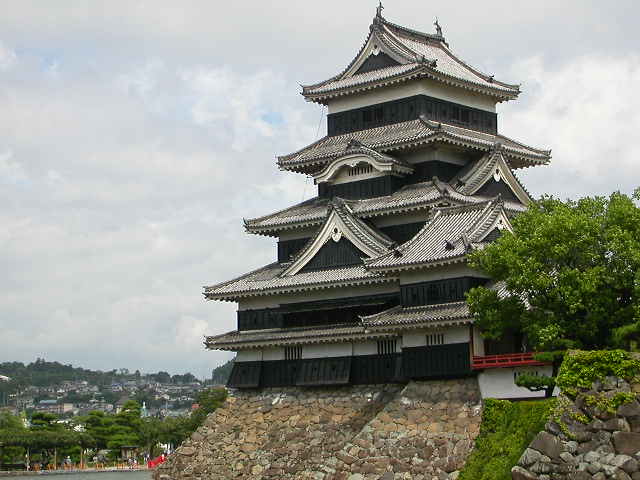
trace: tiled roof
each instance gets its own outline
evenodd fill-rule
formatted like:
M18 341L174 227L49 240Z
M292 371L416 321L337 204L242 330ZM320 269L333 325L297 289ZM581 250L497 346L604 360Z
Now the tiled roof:
M346 285L362 285L396 281L395 278L387 277L366 270L363 265L352 266L303 272L293 275L281 276L289 264L274 263L229 281L212 286L204 287L205 298L212 300L223 300L234 301L241 297L268 295L275 293L284 293L307 290L314 290L339 287Z
M486 202L489 198L477 195L473 196L463 195L450 185L435 179L434 181L424 182L408 185L388 196L357 200L344 200L354 214L361 218L368 218L380 215L428 208L442 203L451 204L470 204ZM260 234L275 234L280 231L317 225L321 224L327 214L329 200L316 197L283 210L264 216L255 219L245 220L245 226L248 232ZM524 209L522 205L510 202L504 202L507 210L518 212Z
M367 268L375 270L392 270L462 261L469 250L478 244L504 211L502 201L490 201L483 204L440 208L435 209L423 229L410 240L391 252L379 257L364 261Z
M433 305L412 307L404 307L398 306L377 314L361 317L363 325L368 328L372 328L376 330L399 326L415 326L438 327L459 324L472 323L472 318L467 303L464 301Z
M459 58L451 51L441 35L432 35L405 28L387 21L378 14L371 25L369 35L360 51L349 65L341 74L319 83L303 87L302 95L311 100L324 103L331 97L353 93L417 77L431 78L444 83L494 96L502 100L515 98L519 93L519 86L500 82L470 66ZM371 54L371 48L374 44L379 49L393 58L398 64L359 74L354 72L354 67Z
M235 350L282 345L311 344L359 340L375 338L381 338L394 335L381 332L367 332L364 326L359 322L355 324L346 324L330 325L323 327L288 328L251 331L233 331L220 335L207 337L204 344L210 349Z
M326 136L301 150L285 156L278 157L278 164L281 169L295 171L316 171L324 167L324 165L342 155L347 145L355 139L370 148L384 153L428 143L447 143L487 151L500 144L506 157L513 168L517 168L547 163L550 157L550 151L537 149L512 140L504 136L481 132L447 124L434 122L422 117L418 119L334 136Z
M375 257L387 252L396 243L383 233L370 226L354 215L348 204L343 199L335 198L330 202L327 217L323 225L298 253L292 258L290 266L283 272L283 276L294 274L306 265L326 242L332 239L338 241L344 236L361 251L363 256Z
M456 188L460 192L466 195L474 195L497 170L504 172L500 176L507 176L504 179L510 186L517 196L526 197L521 199L527 203L531 200L530 194L511 170L504 159L500 147L486 154L480 159L472 163L464 169L450 181ZM519 189L519 192L514 191Z

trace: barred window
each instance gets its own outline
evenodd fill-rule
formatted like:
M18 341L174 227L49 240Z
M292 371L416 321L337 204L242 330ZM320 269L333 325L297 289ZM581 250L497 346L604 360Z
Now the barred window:
M377 340L377 349L378 355L391 354L397 352L397 339L391 339L387 340Z
M444 343L444 334L442 333L433 333L431 334L427 334L426 337L426 346L443 345Z
M296 360L301 359L302 353L302 346L293 346L291 347L285 347L285 360Z

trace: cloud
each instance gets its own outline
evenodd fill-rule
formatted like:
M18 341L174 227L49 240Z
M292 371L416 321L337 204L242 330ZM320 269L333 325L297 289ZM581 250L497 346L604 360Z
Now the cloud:
M11 49L0 40L0 71L4 71L8 70L13 67L17 60L17 56L14 50Z
M244 3L194 2L187 6L159 0L150 8L142 3L110 2L97 10L88 3L72 0L63 7L26 0L11 6L0 19L0 164L0 329L3 339L0 360L31 361L38 356L95 368L182 372L189 370L203 376L231 354L204 351L201 335L221 333L235 327L235 304L203 301L201 286L223 281L274 260L275 239L244 234L241 218L263 215L312 196L315 187L302 176L278 171L274 156L294 151L323 135L325 111L301 99L298 83L314 82L339 72L351 59L362 43L375 7L367 2L330 2L313 14L286 1ZM449 41L464 59L509 81L525 81L522 99L499 106L501 131L526 143L555 150L552 166L522 172L526 185L533 191L573 196L635 186L637 149L631 140L638 128L638 61L634 19L639 8L631 3L612 12L603 2L545 2L511 8L511 3L427 5L416 1L386 7L389 19L429 30L432 16L439 15Z
M640 112L635 85L640 84L640 56L632 54L623 56L587 55L557 67L549 66L540 55L532 57L513 65L514 76L524 79L525 94L521 105L505 106L501 114L501 131L535 146L554 149L551 166L532 169L522 176L536 193L551 193L563 197L575 197L587 194L607 194L616 189L629 193L638 186L638 162L640 147L633 139L640 128Z

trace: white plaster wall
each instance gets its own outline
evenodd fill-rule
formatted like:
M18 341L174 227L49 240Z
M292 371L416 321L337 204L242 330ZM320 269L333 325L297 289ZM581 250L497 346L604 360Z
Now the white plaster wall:
M478 375L478 379L482 398L497 398L502 399L525 398L535 398L544 397L544 392L532 392L525 388L515 385L514 380L514 373L525 373L544 375L551 375L551 366L540 366L538 367L525 367L503 368L488 369L482 372Z
M400 225L408 223L421 222L426 222L428 215L428 210L422 210L424 211L413 212L409 214L399 215L390 215L375 217L370 218L373 224L377 227L383 227L395 225Z
M349 167L342 167L337 175L328 182L332 184L340 184L353 182L368 179L380 177L389 174L387 173L381 172L375 169L372 172L364 174L350 176L348 173Z
M302 359L313 358L319 358L336 357L351 356L353 351L352 344L350 343L338 343L334 344L306 345L302 348Z
M262 350L242 350L237 353L235 360L236 362L255 361L262 361Z
M313 236L317 230L318 226L314 228L310 228L289 230L284 231L280 232L279 240L288 240L304 238L308 238ZM317 187L313 186L314 190Z
M285 359L284 348L264 348L263 351L262 358L264 361L283 360Z
M358 296L371 295L386 293L397 292L398 288L397 284L391 283L390 284L374 285L368 285L357 287L334 288L323 290L280 295L273 295L262 297L254 297L243 299L239 302L238 307L239 310L270 308L276 307L281 304L288 303L307 302L330 299L347 298Z
M436 280L439 280L464 276L473 276L481 278L488 278L486 275L470 268L466 264L462 263L461 264L447 265L429 269L424 271L412 272L404 272L400 274L400 285Z
M444 85L434 80L426 79L418 79L395 86L389 86L358 94L330 99L328 105L328 113L330 114L399 99L421 94L491 112L496 112L496 101L492 98L482 94L476 93L457 87Z
M484 339L478 327L474 326L473 329L473 354L477 356L484 356Z
M367 341L365 342L357 342L353 343L353 355L370 355L377 354L377 341Z
M421 163L421 162L437 160L457 165L466 165L474 158L469 155L469 151L461 148L440 146L412 151L402 155L402 159L412 164Z
M470 340L469 330L468 326L457 326L455 327L449 327L429 329L423 329L416 331L404 332L402 339L402 347L415 347L426 346L426 335L436 333L444 333L444 343L448 344L469 342Z

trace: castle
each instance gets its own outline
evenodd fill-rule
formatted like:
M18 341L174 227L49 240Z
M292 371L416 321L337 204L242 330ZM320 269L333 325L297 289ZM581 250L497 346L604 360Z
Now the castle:
M435 33L423 33L387 21L379 6L360 52L340 74L302 89L305 100L327 106L327 135L301 150L278 158L278 168L313 177L318 196L277 212L245 221L246 232L277 238L277 261L239 277L204 289L206 299L238 302L236 331L206 338L206 348L238 352L228 386L240 389L404 383L408 381L468 377L478 373L483 396L516 397L529 396L512 383L519 371L540 367L518 338L505 338L498 342L486 340L474 323L465 300L465 291L482 284L502 292L503 287L467 265L466 254L493 241L511 227L510 219L526 208L531 199L513 171L549 163L550 151L535 148L499 134L496 104L518 98L519 86L505 83L470 66L452 52L437 21Z

